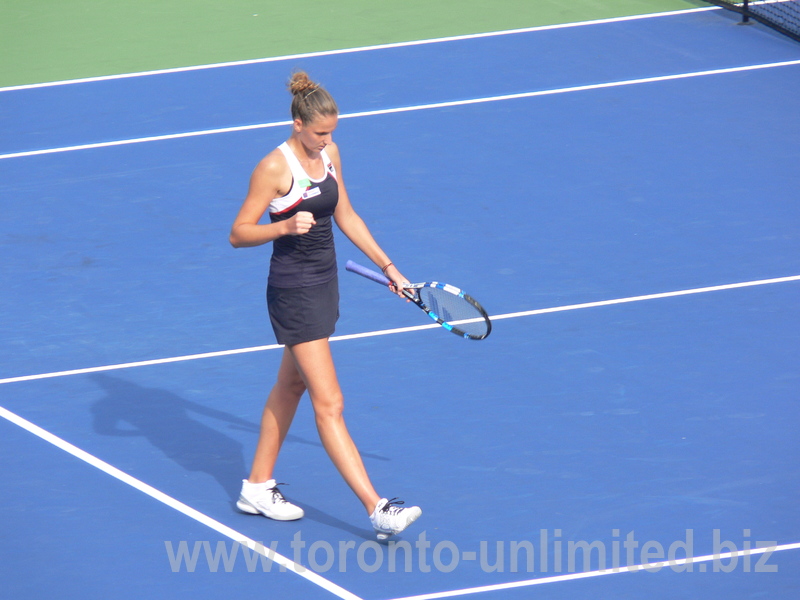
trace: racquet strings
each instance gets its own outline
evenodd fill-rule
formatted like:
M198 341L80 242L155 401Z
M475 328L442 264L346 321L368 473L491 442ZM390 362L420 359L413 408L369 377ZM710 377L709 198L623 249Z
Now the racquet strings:
M418 290L420 300L430 311L443 321L471 337L482 338L488 333L488 325L485 313L467 298L435 287L425 287Z

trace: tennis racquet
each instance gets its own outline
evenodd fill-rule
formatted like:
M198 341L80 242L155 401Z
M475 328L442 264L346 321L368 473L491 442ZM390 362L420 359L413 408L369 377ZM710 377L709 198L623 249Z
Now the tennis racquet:
M488 314L478 302L458 288L447 284L436 282L406 284L402 293L441 326L459 336L470 339L479 340L486 338L490 334L492 327ZM349 260L346 264L346 269L383 285L391 285L392 281L380 273L367 268Z

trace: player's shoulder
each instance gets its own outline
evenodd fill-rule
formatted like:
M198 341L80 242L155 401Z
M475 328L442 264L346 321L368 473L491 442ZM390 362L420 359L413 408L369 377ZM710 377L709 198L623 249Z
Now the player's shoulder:
M254 173L263 176L268 176L279 177L284 174L289 170L289 165L284 154L279 148L276 148L261 159L254 169Z
M276 148L262 158L260 162L258 163L257 168L261 168L270 170L275 169L281 169L288 168L288 163L284 154L279 148Z
M331 142L325 146L325 151L330 159L334 162L338 169L341 164L341 158L339 148L337 144Z

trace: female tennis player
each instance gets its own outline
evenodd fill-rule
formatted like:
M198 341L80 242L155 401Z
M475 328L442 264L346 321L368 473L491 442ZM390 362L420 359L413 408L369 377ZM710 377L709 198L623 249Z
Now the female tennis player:
M303 393L308 390L321 442L340 474L363 504L379 539L385 539L403 530L421 515L420 507L402 507L402 501L380 497L372 485L360 455L348 431L343 416L344 399L336 375L328 338L333 334L338 315L339 293L332 218L344 234L393 281L393 291L401 295L402 284L408 283L381 248L351 204L343 182L340 154L331 137L338 123L338 108L330 94L301 71L290 79L292 131L288 140L261 160L251 176L249 191L231 229L230 242L235 248L273 243L267 289L267 304L271 323L278 342L285 345L276 383L269 394L262 417L261 430L249 478L244 481L237 507L242 511L279 520L301 519L304 510L284 499L272 472ZM268 211L271 223L260 224L261 217Z

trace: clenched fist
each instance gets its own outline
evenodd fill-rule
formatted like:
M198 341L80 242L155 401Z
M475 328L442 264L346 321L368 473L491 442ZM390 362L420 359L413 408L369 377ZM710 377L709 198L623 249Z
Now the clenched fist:
M299 211L294 216L287 220L288 230L289 228L288 235L302 235L308 232L316 223L312 213L305 211Z

